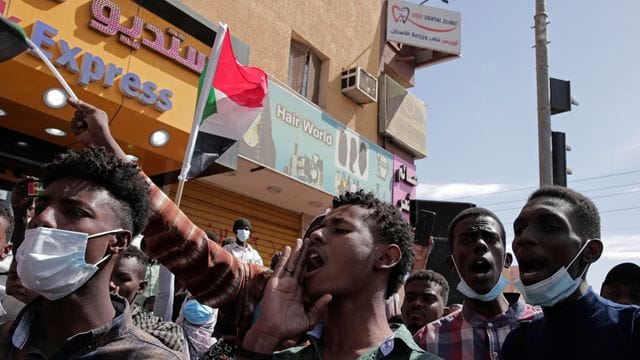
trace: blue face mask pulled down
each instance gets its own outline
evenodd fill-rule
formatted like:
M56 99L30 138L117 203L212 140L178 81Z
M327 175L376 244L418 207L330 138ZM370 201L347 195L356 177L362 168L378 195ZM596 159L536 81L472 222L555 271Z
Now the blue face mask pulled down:
M534 305L538 305L546 307L550 307L567 298L576 291L582 281L582 277L587 269L588 265L577 278L573 279L567 271L579 256L587 245L593 239L589 239L583 246L567 266L563 266L555 273L551 276L545 279L531 285L525 285L518 279L515 283L515 285L524 297L527 302Z
M465 281L461 275L458 268L454 258L451 256L454 266L460 278L460 282L458 283L457 290L465 296L465 297L479 300L485 302L493 301L501 294L503 290L508 284L508 280L501 274L499 279L496 283L486 294L482 294L478 293L471 288Z
M206 305L199 303L196 299L191 299L186 302L183 309L183 315L186 320L193 324L198 325L202 325L210 321L213 315L213 309Z

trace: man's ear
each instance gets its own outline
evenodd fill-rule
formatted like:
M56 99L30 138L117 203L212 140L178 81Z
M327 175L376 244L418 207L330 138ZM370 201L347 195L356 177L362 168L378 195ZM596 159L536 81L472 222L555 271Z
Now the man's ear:
M603 250L603 244L601 240L596 238L597 239L591 239L585 247L581 256L581 260L589 264L593 263L599 259L602 254Z
M6 243L0 250L0 260L4 260L10 253L12 249L13 245L12 243Z
M148 284L148 282L147 280L143 280L142 282L141 280L138 286L138 291L137 289L136 294L140 294L143 293L146 288Z
M506 253L505 260L504 268L507 269L510 267L513 261L513 255L510 253Z
M109 249L112 254L119 254L123 252L127 248L131 242L132 237L131 232L125 230L120 232L115 235L109 244Z
M399 262L402 257L401 251L398 245L394 244L384 244L381 249L381 251L378 256L375 262L375 269L389 269L395 266Z

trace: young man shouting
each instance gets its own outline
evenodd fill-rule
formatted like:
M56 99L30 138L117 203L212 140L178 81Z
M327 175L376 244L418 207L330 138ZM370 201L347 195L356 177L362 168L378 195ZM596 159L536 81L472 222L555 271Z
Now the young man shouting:
M520 321L533 319L540 316L540 311L526 304L517 294L508 297L502 292L508 281L502 276L502 270L511 266L512 256L506 252L505 230L501 222L493 212L483 208L470 208L461 212L452 222L449 228L449 241L452 253L448 260L449 267L461 277L457 288L464 296L463 307L439 320L428 324L416 333L415 338L422 347L446 359L499 359L501 347L508 333L519 325Z
M313 355L318 346L309 346L299 350L316 358L337 359L355 359L364 356L385 356L391 359L422 359L437 358L420 349L414 342L406 328L401 327L394 332L387 323L383 299L394 293L400 285L402 278L410 269L412 257L411 248L413 243L409 228L392 205L380 202L371 195L362 192L350 193L335 199L332 210L327 214L304 248L298 246L289 261L283 257L273 277L271 270L257 264L244 264L207 237L205 232L193 224L160 189L151 185L151 197L154 205L153 214L145 232L147 253L167 266L200 302L219 309L229 319L238 325L241 337L250 326L256 304L267 294L261 306L260 317L245 343L246 348L240 355L269 357L280 341L292 338L309 329L322 316L322 308L326 307L324 332L315 343L322 347L319 352ZM107 115L102 111L82 102L70 102L78 108L72 125L83 143L107 146L123 160L124 154L109 133ZM303 298L317 303L312 318L308 318L303 305ZM286 304L291 304L283 321L278 308ZM282 298L281 286L293 291Z
M603 244L600 238L600 218L597 208L590 199L570 189L562 187L543 187L532 194L514 222L514 233L513 250L519 263L520 281L516 284L529 303L542 306L544 318L519 327L508 336L502 350L504 359L640 359L640 307L616 304L600 297L589 287L586 278L587 268L600 257L603 251Z

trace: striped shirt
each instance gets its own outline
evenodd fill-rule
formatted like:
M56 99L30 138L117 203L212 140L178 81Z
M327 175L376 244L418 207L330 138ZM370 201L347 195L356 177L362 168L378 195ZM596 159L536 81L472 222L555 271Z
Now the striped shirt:
M257 264L245 264L207 237L204 231L198 227L154 184L150 184L150 195L153 213L144 232L147 254L161 262L177 277L200 303L219 309L227 321L235 324L241 337L249 330L256 305L261 301L264 288L272 273L270 269Z
M518 299L510 302L510 306L507 311L492 318L487 318L473 311L470 307L466 306L440 319L427 324L414 335L416 342L423 348L432 353L449 360L500 359L500 353L501 347L507 335L523 321L531 321L542 317L542 312L540 308L529 305L518 295Z

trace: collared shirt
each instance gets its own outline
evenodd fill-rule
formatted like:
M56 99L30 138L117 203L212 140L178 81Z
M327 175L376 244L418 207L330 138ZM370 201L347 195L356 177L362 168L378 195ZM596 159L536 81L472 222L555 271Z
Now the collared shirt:
M357 360L390 359L388 360L400 359L404 360L429 359L439 359L439 357L424 351L414 341L409 331L403 324L394 329L394 335L388 339L379 346L371 349L364 354L358 357ZM319 332L309 333L309 338L311 342L309 345L291 348L274 354L272 359L279 360L317 360L322 359L322 351L321 340L315 336L319 334Z
M162 321L159 317L153 315L152 313L137 305L133 304L131 307L131 317L134 325L162 342L167 347L178 352L183 352L185 343L185 338L181 326L173 322Z
M246 246L243 246L236 243L225 245L224 249L228 251L243 262L250 264L256 264L263 265L263 261L260 255L250 244L246 244Z
M414 335L416 342L423 348L448 360L465 359L500 359L500 353L501 347L509 332L518 326L520 321L528 321L536 319L542 316L542 312L540 308L526 304L519 295L517 300L513 301L505 313L500 314L492 318L485 317L475 312L468 306L464 306L460 309L440 319L427 324Z
M240 336L244 335L251 326L252 317L256 306L260 301L266 284L272 273L270 269L257 264L245 264L207 237L204 231L191 222L189 218L156 186L150 182L150 196L152 203L152 215L144 232L147 254L161 262L182 281L193 296L201 303L219 309L227 321L236 325Z
M505 341L502 350L503 359L546 359L635 359L640 359L640 307L632 305L623 305L612 302L599 296L589 288L588 292L576 300L565 304L548 307L543 307L544 317L536 321L524 324L510 334Z
M53 360L84 359L181 359L180 354L175 353L164 346L156 339L134 326L131 320L127 301L119 296L112 296L111 300L117 314L111 322L100 327L71 337L50 357L45 356L29 336L40 311L41 297L28 304L11 326L10 332L6 340L1 340L0 359L49 359Z

